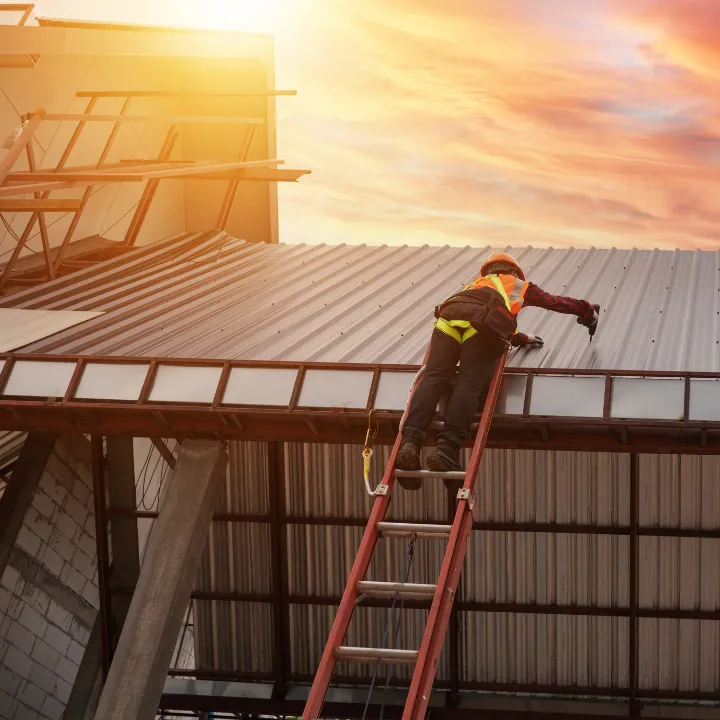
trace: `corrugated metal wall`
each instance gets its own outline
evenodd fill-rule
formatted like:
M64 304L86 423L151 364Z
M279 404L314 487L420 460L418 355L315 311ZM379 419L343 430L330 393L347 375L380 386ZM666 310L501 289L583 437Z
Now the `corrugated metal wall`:
M472 535L459 593L460 601L551 604L627 608L630 602L630 540L627 535L476 530ZM463 611L459 613L460 681L628 687L628 618ZM479 479L476 519L481 522L527 522L629 527L630 521L630 456L613 454L491 450L486 453ZM638 607L720 610L720 539L639 537ZM366 519L371 506L362 481L361 446L286 444L285 449L285 499L287 516ZM639 526L720 529L720 459L712 457L641 456L639 466ZM712 691L720 687L720 621L639 619L639 687ZM269 603L197 602L198 667L267 672L272 670L272 607ZM362 532L362 526L289 524L287 528L288 589L291 596L341 596ZM215 523L197 585L199 589L271 594L272 590L269 523ZM231 461L221 512L268 513L267 447L261 443L237 443L232 446ZM291 673L312 674L316 669L336 607L291 604ZM427 483L421 492L395 491L388 517L447 522L451 505L442 484ZM381 540L367 576L371 579L402 579L408 547L404 540ZM389 611L361 607L356 613L346 643L379 646ZM445 543L418 541L410 581L435 583ZM426 610L405 611L397 646L417 648L424 626ZM380 479L389 448L377 448L373 466L375 481ZM342 674L370 675L371 667L338 666ZM445 656L437 678L449 679Z

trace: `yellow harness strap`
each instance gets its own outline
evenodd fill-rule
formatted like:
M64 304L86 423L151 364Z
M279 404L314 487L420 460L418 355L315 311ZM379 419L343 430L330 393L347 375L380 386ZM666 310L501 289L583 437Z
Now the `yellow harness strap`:
M447 320L440 318L435 322L435 327L461 344L476 334L477 330L471 326L470 322L466 320ZM494 274L487 277L493 284L503 298L509 312L511 312L511 303L500 278ZM462 334L457 328L465 330ZM519 332L516 328L515 333Z
M435 322L435 327L462 344L471 337L477 334L477 330L471 326L470 322L466 320L447 320L440 318ZM457 328L463 329L465 331L461 334Z

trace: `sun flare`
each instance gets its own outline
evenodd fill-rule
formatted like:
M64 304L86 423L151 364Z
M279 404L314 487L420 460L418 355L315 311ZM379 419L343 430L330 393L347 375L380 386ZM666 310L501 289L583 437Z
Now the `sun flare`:
M288 20L288 16L297 0L202 0L182 0L182 10L187 22L198 27L208 27L222 29L271 34L279 32Z

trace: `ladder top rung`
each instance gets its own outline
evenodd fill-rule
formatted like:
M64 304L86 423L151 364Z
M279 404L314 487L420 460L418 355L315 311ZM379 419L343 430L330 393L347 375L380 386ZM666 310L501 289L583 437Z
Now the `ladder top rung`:
M452 527L449 525L390 522L379 522L377 526L379 532L385 535L397 537L408 537L414 534L420 537L433 537L438 538L449 537Z
M415 664L419 654L418 651L401 649L387 648L369 648L342 646L335 649L335 656L337 660L364 662L373 661L385 664L396 663L404 663Z
M436 588L435 584L408 583L398 582L369 581L366 580L358 582L357 586L358 592L371 596L377 595L384 596L397 594L401 596L419 596L426 597L434 595Z
M439 472L427 470L409 471L395 470L395 477L422 478L436 478L447 479L464 480L466 476L465 471L457 471Z

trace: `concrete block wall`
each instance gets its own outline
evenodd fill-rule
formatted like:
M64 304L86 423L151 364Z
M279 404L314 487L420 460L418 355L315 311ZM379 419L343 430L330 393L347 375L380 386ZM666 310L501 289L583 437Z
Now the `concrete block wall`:
M15 720L60 719L71 692L98 607L97 571L95 553L95 536L89 442L81 436L58 439L12 551L9 563L0 580L0 719Z

